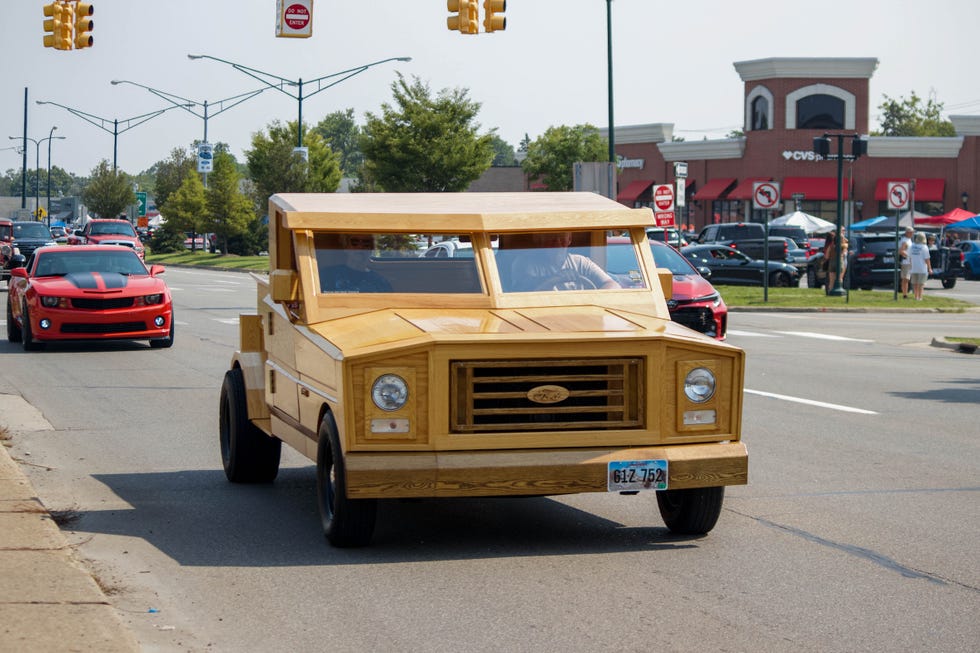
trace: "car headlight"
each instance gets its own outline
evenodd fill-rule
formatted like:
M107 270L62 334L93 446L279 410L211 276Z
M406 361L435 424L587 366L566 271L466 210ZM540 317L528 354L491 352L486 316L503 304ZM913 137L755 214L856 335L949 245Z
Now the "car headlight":
M379 409L387 411L394 411L403 407L408 399L408 386L404 379L394 374L384 374L376 379L372 385L371 394L373 402Z
M147 295L143 297L143 301L145 305L155 305L163 303L163 293L158 293L156 294Z
M53 308L58 307L61 300L61 298L52 296L41 296L40 299L42 305L49 308Z
M684 391L689 400L696 403L702 403L708 401L713 395L715 391L716 382L714 374L708 369L701 367L690 370L686 376L684 382Z

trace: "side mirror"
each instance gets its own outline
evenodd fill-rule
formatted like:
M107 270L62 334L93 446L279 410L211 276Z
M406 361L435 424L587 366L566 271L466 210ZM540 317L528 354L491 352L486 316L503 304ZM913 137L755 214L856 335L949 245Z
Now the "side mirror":
M151 265L149 270L150 276L156 276L165 273L165 266L158 264Z
M710 279L712 274L711 269L705 266L701 266L697 268L699 273L702 277L706 279Z
M27 269L21 265L10 270L11 277L15 277L27 279L28 275Z

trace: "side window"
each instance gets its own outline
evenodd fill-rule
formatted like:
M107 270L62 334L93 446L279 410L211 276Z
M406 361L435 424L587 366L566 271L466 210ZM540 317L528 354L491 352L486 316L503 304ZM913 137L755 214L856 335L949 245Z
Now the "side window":
M752 101L751 108L751 130L765 130L769 129L768 121L769 103L767 97L759 96Z

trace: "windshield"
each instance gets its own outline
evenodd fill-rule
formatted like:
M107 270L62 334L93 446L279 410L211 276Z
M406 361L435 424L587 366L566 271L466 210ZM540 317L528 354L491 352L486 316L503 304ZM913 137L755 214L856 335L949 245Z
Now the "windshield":
M117 235L136 236L135 232L131 224L124 222L107 222L103 223L93 223L91 227L90 233L94 235Z
M404 234L380 233L316 233L314 238L320 293L483 293L478 265L473 255L472 234Z
M651 244L651 248L657 267L669 269L673 275L679 276L700 274L692 264L671 246Z
M604 230L582 231L510 233L499 235L500 244L495 256L504 292L526 292L560 290L612 290L626 288L645 288L646 284L632 242L628 236L615 236Z
M147 275L148 271L135 253L131 251L77 251L76 248L64 247L50 251L38 250L34 276L63 276L70 273L83 272L116 273L127 275Z
M51 235L47 228L42 223L25 223L14 225L14 239L51 239Z

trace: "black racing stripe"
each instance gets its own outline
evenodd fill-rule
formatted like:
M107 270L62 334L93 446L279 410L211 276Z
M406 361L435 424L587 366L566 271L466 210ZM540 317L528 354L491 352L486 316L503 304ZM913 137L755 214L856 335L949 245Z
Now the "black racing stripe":
M117 289L126 287L128 280L128 276L113 272L104 272L100 273L106 289Z
M93 272L73 272L68 274L64 277L79 289L98 289L98 284Z

